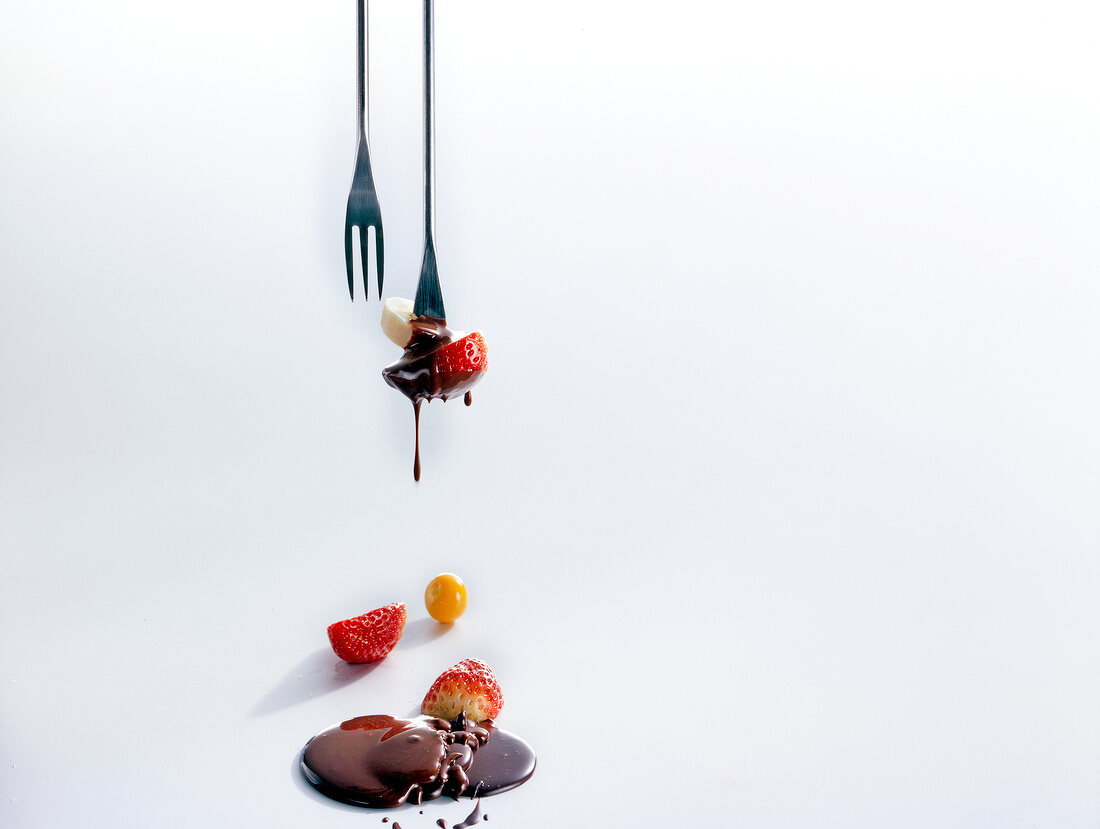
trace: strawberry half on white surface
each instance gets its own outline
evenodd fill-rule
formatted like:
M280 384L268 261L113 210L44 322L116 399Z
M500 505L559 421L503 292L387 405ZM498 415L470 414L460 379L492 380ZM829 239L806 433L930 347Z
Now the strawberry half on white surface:
M435 681L426 695L421 708L422 714L452 720L463 712L471 720L477 722L497 717L503 705L503 698L500 686L490 668L482 661L475 659L466 659L443 672Z
M378 662L389 654L402 636L407 619L406 605L401 601L371 611L365 614L334 623L327 628L328 637L336 655L347 662L356 664Z

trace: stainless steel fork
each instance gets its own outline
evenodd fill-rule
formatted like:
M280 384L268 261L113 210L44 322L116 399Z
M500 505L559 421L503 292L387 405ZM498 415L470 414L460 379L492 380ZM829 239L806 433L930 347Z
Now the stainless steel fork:
M424 316L445 319L445 310L437 271L434 230L435 225L434 194L435 177L434 148L434 0L424 0L423 38L424 42L424 171L425 246L414 304L414 316Z
M382 294L384 270L384 244L381 212L372 172L368 137L369 115L368 111L367 18L367 0L358 0L358 46L357 53L358 73L357 77L358 107L358 143L352 184L348 199L345 226L345 255L349 294L354 301L353 227L358 227L363 275L364 300L370 300L367 276L368 228L374 228L379 299Z

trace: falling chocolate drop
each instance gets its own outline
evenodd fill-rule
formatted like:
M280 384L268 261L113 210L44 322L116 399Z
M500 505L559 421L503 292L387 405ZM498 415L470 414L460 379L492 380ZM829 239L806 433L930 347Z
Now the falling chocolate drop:
M413 400L415 428L415 439L414 478L415 482L420 480L421 470L419 443L419 421L420 409L423 402L423 398L417 398Z
M467 407L472 404L472 391L467 391L464 396L464 402Z

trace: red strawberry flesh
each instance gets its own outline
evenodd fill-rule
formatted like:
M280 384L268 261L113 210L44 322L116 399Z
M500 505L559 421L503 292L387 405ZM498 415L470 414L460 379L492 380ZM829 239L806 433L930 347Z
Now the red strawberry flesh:
M424 699L421 710L423 714L450 720L463 713L473 721L478 722L496 717L504 704L500 687L492 671L485 663L475 659L466 659L443 672L434 682Z
M448 328L443 320L421 317L412 321L413 336L401 357L383 370L383 377L388 384L412 400L447 399L458 396L469 390L481 379L487 368L487 347L483 336L479 331L458 336Z
M479 332L474 332L449 343L435 352L433 368L439 377L438 381L442 387L447 388L461 384L468 380L474 375L487 369L487 349L483 335Z
M349 663L369 663L381 660L391 652L403 633L407 618L405 603L397 602L371 611L365 614L331 624L327 630L331 645L337 656Z

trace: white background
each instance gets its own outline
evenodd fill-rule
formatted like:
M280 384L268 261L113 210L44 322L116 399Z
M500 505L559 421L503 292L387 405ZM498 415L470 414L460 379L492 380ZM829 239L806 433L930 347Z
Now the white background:
M432 404L423 415L424 481L412 483L412 411L379 377L397 351L378 331L379 304L347 301L341 234L354 153L354 3L2 1L0 33L0 826L366 826L382 816L329 803L302 786L293 762L308 736L350 715L412 712L439 670L468 655L489 661L505 689L504 724L538 749L540 770L523 789L484 802L493 826L986 827L1093 827L1100 825L1100 55L1093 2L529 3L441 0L437 9L438 255L450 322L486 331L492 367L472 406ZM420 4L379 0L372 5L372 150L387 231L387 294L412 296L421 253ZM344 667L327 648L325 625L397 599L409 602L410 629L391 657L373 669ZM470 585L470 611L448 632L426 621L421 591L439 570L458 571ZM468 803L390 814L411 829L465 816Z

